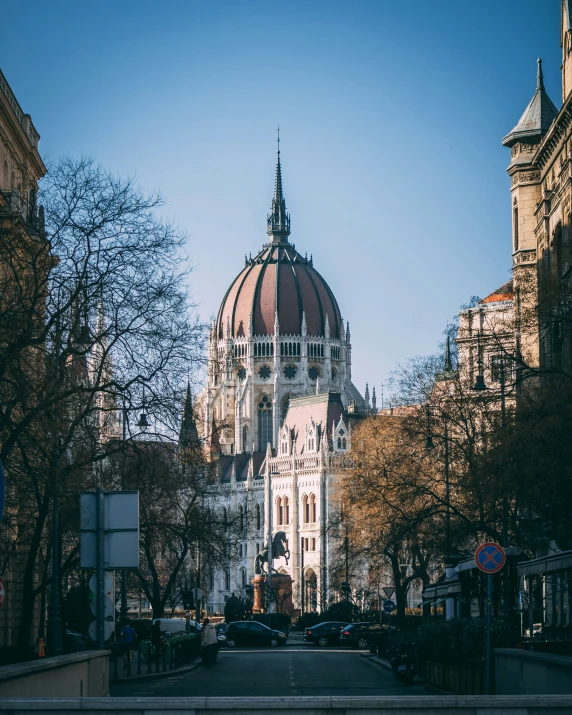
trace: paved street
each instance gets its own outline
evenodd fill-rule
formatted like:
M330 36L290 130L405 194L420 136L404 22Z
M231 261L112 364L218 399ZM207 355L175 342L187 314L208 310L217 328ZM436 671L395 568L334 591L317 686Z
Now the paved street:
M366 658L363 651L332 648L323 649L298 643L292 643L280 649L255 648L220 651L218 662L211 670L201 667L184 674L173 673L164 679L128 684L111 685L111 695L129 697L242 696L385 695L424 695L429 693L420 683L405 687L398 684L390 672Z

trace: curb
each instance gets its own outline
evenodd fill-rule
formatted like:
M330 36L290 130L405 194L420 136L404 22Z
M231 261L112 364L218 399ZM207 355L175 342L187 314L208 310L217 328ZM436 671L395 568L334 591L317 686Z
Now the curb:
M390 662L375 655L370 653L362 653L361 656L368 659L384 668L385 669L393 672Z
M172 670L168 670L164 672L144 674L127 677L110 678L109 682L111 686L117 684L122 684L142 682L150 680L154 680L172 676L176 674L183 674L191 671L199 667L202 663L201 659L197 658L191 663L186 666Z

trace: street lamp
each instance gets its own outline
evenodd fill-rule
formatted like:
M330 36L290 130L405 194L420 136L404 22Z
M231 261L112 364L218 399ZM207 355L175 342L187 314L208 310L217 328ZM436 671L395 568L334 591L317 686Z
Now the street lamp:
M51 472L52 484L52 567L49 604L48 611L48 637L47 642L49 654L53 656L63 655L63 643L62 620L60 592L61 580L61 561L59 523L59 470L60 452L59 415L57 411L54 420L52 440L52 468ZM56 387L59 391L60 377L60 363L61 331L59 318L57 316L55 330L54 359L54 374Z

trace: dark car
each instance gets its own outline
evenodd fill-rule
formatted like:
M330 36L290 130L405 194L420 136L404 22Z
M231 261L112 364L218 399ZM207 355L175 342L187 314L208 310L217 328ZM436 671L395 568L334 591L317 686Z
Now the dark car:
M400 634L400 630L395 627L384 624L383 625L379 625L369 633L369 644L370 652L375 653L382 657L387 658L393 643L394 645Z
M280 645L285 645L287 637L283 632L271 629L261 623L254 621L237 621L228 624L225 634L227 647L232 648L236 646L253 646L268 645L272 647L276 647Z
M323 647L330 645L338 644L341 630L348 624L346 622L330 621L326 621L306 629L304 635L304 641Z
M349 645L353 648L365 649L369 647L376 635L381 635L382 631L382 627L379 623L367 622L351 623L341 630L339 638L340 645Z

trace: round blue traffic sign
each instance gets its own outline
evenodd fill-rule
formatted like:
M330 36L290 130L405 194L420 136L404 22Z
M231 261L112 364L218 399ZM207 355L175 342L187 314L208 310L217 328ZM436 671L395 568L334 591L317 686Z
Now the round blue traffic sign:
M389 599L384 602L383 607L384 611L388 613L391 613L395 608L395 604L391 599L390 601Z
M480 545L475 552L475 562L478 568L485 573L492 574L501 570L506 562L506 555L503 548L499 545L493 542L487 542Z

